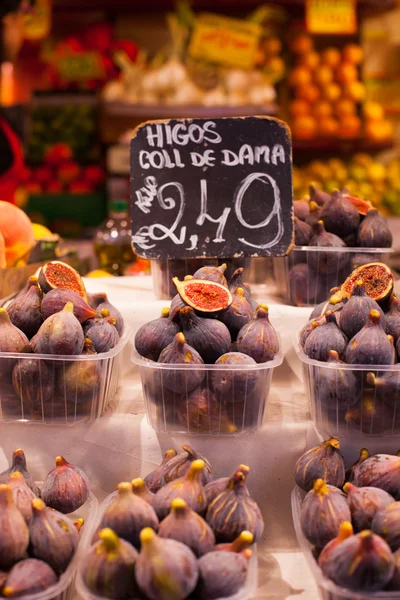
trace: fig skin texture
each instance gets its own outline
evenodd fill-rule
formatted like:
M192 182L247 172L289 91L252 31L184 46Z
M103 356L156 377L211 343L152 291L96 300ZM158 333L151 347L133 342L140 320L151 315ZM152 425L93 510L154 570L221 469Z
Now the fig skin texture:
M393 238L386 219L375 209L370 209L358 228L357 245L361 247L378 248L389 248L392 246Z
M396 295L392 294L390 300L389 309L385 316L385 331L388 335L392 335L396 343L399 338L400 334L400 318L399 301Z
M331 554L335 548L339 545L346 539L354 534L352 523L345 521L340 524L338 535L327 544L324 547L319 555L318 559L318 563L323 572L324 571L325 565L329 560Z
M169 319L169 309L163 309L161 317L143 325L136 334L135 339L135 348L140 355L153 361L157 361L163 349L167 347L174 339L175 335L179 332L179 328L177 324Z
M148 474L144 479L145 482L150 492L154 493L158 491L162 487L163 483L165 467L171 460L177 456L176 450L172 449L168 449L165 453L162 460L161 464Z
M152 505L153 500L154 496L154 493L150 491L146 484L144 480L140 478L136 478L131 481L132 490L134 494L144 500L149 504Z
M140 534L141 550L136 563L136 580L140 589L149 600L185 600L195 588L199 574L198 563L194 554L188 547L176 540L159 538L151 528L145 528Z
M13 452L12 463L11 467L0 474L0 484L8 483L11 475L16 471L20 472L24 477L25 481L29 487L37 497L40 496L40 491L33 478L28 471L27 466L26 458L24 453L22 449L18 449Z
M50 566L43 561L32 558L28 558L16 564L9 573L2 593L3 596L13 598L24 597L27 595L38 593L46 590L58 582L58 577Z
M375 389L377 397L384 402L390 407L395 407L400 397L400 372L396 371L388 371L390 372L382 373L380 377L376 377L374 373L367 373L367 383Z
M311 183L309 186L309 193L310 201L316 202L319 206L324 206L326 202L330 200L331 199L331 195L320 188L319 189L315 183Z
M96 311L90 307L82 296L71 290L59 289L55 289L46 294L43 299L41 305L41 311L44 320L56 313L60 312L68 302L72 302L73 306L73 312L75 316L79 321L82 324L96 316Z
M118 332L119 336L122 336L124 329L124 320L122 315L118 309L112 304L107 300L98 305L97 310L97 316L104 316L104 311L108 311L109 316L115 319L115 326Z
M206 266L202 267L196 271L193 275L193 279L205 280L214 282L224 286L228 287L226 278L224 274L227 268L227 264L224 263L218 267L210 266Z
M46 403L51 403L54 397L55 381L55 371L53 367L38 359L31 358L19 361L14 367L12 373L12 382L14 390L24 407L24 412L32 414L32 418L41 419L43 415L43 408Z
M338 311L345 304L341 303L335 305L331 304L328 299L322 302L315 307L310 315L309 320L312 321L320 317L330 310ZM335 287L330 290L330 296L341 288Z
M304 199L305 200L301 199L302 200L295 200L293 204L294 214L295 217L302 221L305 221L310 212L309 203L309 201Z
M274 328L269 321L269 311L267 305L260 304L258 307L252 320L239 331L237 339L237 350L242 353L247 355L254 359L256 363L264 363L272 360L279 351L279 338Z
M29 533L27 525L21 513L14 502L12 487L6 484L0 484L0 528L1 532L0 541L0 570L7 570L20 560L23 559L28 547L29 539Z
M318 251L310 251L308 254L308 261L310 266L318 273L328 275L337 273L347 267L348 256L343 252L325 251L322 250ZM322 220L320 220L313 226L313 235L309 244L310 247L325 248L337 248L338 250L347 246L341 238L334 234L326 231Z
M251 469L246 465L240 464L232 475L231 477L225 477L217 479L208 483L205 488L208 502L210 505L214 499L226 490L231 478L235 476L235 474L239 472L243 474L245 478L245 482L243 486L243 492L250 496L246 483L247 477Z
M39 329L43 321L41 310L42 294L37 286L31 286L23 296L19 296L14 299L7 308L10 319L14 326L21 330L30 339L35 335Z
M120 338L117 330L115 326L115 319L108 317L98 321L86 331L86 335L92 342L97 353L103 353L107 352L113 348L118 344Z
M82 570L82 576L86 587L94 594L111 599L120 600L136 597L137 589L135 581L135 569L138 553L132 545L120 538L110 528L104 528L99 533L99 540L87 552L83 559Z
M19 329L13 325L6 310L0 307L0 352L30 352L30 345L27 336Z
M73 313L73 304L68 302L62 311L50 316L41 326L38 332L31 340L31 347L33 352L41 354L70 355L77 355L81 354L84 348L84 336L82 327L78 320Z
M223 403L234 403L252 399L253 394L257 394L261 396L262 392L259 388L260 384L260 376L258 371L249 371L246 365L255 365L257 364L253 358L241 352L231 352L223 355L216 361L215 365L236 365L239 369L231 370L214 370L211 374L211 379L212 387L219 401ZM242 365L244 370L239 370Z
M72 466L62 456L56 457L56 467L48 473L43 483L41 496L46 505L64 514L68 514L74 512L78 509L85 503L89 496L90 485L87 476L80 468Z
M308 246L313 235L312 227L295 216L294 219L295 243L296 246Z
M394 501L380 508L375 514L373 518L371 527L372 531L384 539L390 547L393 552L400 548L400 502L394 502Z
M338 353L339 357L343 357L345 353L348 342L347 338L337 325L335 314L333 311L328 311L325 316L326 322L325 324L314 328L307 338L304 345L304 353L312 359L326 362L328 359L330 350L334 350Z
M354 484L359 487L365 487L370 486L379 488L384 490L394 497L396 501L400 499L400 456L384 454L378 454L368 458L360 464L354 479Z
M328 351L328 358L327 363L337 365L338 369L320 367L315 374L315 385L314 394L319 404L326 409L335 409L344 410L349 408L356 404L360 399L361 392L359 382L353 371L340 368L340 365L345 363L340 361L338 353L334 350Z
M390 549L384 540L367 529L347 538L332 551L323 566L323 572L338 585L351 590L370 593L382 589L390 580L394 572L394 560Z
M191 307L186 307L180 310L180 318L182 327L187 343L197 351L205 363L212 364L222 355L229 351L231 343L231 336L227 327L221 322L214 319L202 318L197 315Z
M36 496L26 483L22 473L15 471L10 477L8 484L12 489L14 502L28 525L31 520L32 516L32 501Z
M207 554L199 559L199 580L196 589L196 597L200 600L214 600L234 596L245 585L248 569L248 559L241 554L214 551Z
M237 427L229 418L227 413L226 406L220 403L215 393L209 388L198 388L191 393L187 399L182 399L178 406L176 415L179 423L187 432L198 433L223 433L232 434L237 431Z
M347 482L343 488L347 496L347 500L351 513L353 526L356 532L366 529L371 529L371 525L374 518L378 511L383 508L394 502L394 498L385 491L378 488L370 487L359 487Z
M326 319L325 315L321 315L321 316L317 318L306 323L306 324L302 329L300 333L299 340L301 346L303 350L307 339L310 334L315 328L326 324Z
M371 310L366 324L350 341L347 347L345 355L346 362L350 364L390 365L395 363L395 354L393 345L382 327L381 316L377 310Z
M385 330L386 322L384 313L375 300L367 296L365 291L365 287L361 279L356 284L349 299L343 307L340 313L340 327L347 337L351 339L367 324L371 310L377 310L381 317L382 326Z
M231 277L229 281L229 289L233 294L237 288L243 288L247 301L250 302L252 301L252 297L250 285L243 281L243 274L244 270L243 267L239 267L239 268L235 270Z
M183 332L178 332L174 339L161 353L158 360L159 363L175 365L183 364L198 365L205 364L199 353L187 343ZM162 372L162 383L171 391L177 394L190 393L201 384L205 375L205 370L184 370L177 367L176 369L166 370Z
M309 492L305 498L302 506L300 519L303 532L308 541L318 548L322 548L338 535L340 524L344 521L351 521L351 514L345 496L338 488L325 484L322 479L318 479L315 483L313 489Z
M355 483L356 478L359 470L360 465L370 456L368 449L364 448L363 447L360 451L360 455L358 460L346 471L346 482Z
M159 537L177 540L189 547L198 558L213 550L215 543L215 537L212 530L203 518L191 509L184 500L177 498L171 503L171 510L169 514L160 524L158 533Z
M39 285L44 294L48 293L53 289L69 289L76 292L86 300L87 297L85 287L81 278L78 272L70 266L60 261L50 261L41 268L38 278Z
M352 203L343 196L339 190L334 190L331 195L331 197L324 205L320 216L325 225L326 231L341 237L346 237L357 231L360 221L360 217L357 210Z
M226 310L222 312L219 318L228 328L231 335L232 341L235 341L240 330L244 326L253 318L253 310L252 306L246 297L244 288L238 287L232 294L233 302Z
M294 477L297 485L304 491L309 492L314 486L316 479L323 479L326 483L339 488L343 486L345 479L345 466L343 457L340 451L339 439L332 437L313 448L307 451L297 460L295 468Z
M305 221L310 227L314 227L320 219L320 217L322 209L316 202L310 200L309 205L309 214L306 216Z
M163 479L160 487L165 484L182 477L188 472L193 462L200 459L204 462L204 468L202 472L201 479L204 486L213 480L213 470L211 465L205 457L193 449L190 445L184 444L181 448L185 451L172 457L167 462L163 470Z

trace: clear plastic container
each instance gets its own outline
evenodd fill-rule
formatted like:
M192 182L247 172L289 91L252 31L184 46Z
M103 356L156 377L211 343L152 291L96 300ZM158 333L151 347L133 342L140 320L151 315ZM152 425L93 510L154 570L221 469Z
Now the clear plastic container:
M110 408L118 390L122 360L122 352L130 337L130 329L126 327L118 344L108 352L95 355L63 356L36 354L0 353L0 421L65 425L94 421ZM14 388L12 373L17 364L26 371L32 368L32 376L28 379L14 376Z
M252 546L252 556L250 560L246 582L242 589L238 593L233 596L221 598L216 600L250 600L254 595L256 591L258 583L258 569L257 546ZM109 600L105 597L96 595L88 590L83 580L82 573L82 569L79 568L76 579L76 585L79 595L82 600ZM100 522L105 510L116 496L117 492L112 492L103 502L100 506L97 519L96 518L97 527ZM82 548L82 557L84 556L85 550L87 551L90 546L90 538L86 537L84 546ZM136 600L136 598L126 599L129 600ZM59 600L68 600L63 598Z
M353 248L349 247L341 248L300 247L295 246L291 254L282 258L278 257L274 259L274 275L278 292L282 295L286 302L293 306L313 306L324 301L329 297L330 289L341 285L347 277L357 267L372 262L382 262L387 263L393 250L389 248Z
M85 522L81 531L79 545L71 562L67 569L61 576L57 583L46 590L33 594L29 594L21 596L22 600L73 600L75 596L75 577L77 568L80 563L84 549L90 540L97 517L98 507L98 501L91 492L85 504L75 512L66 516L73 519L83 518ZM38 482L39 488L42 483Z
M313 548L304 535L301 526L300 518L302 501L304 494L297 486L293 490L291 496L292 513L294 526L298 543L307 561L308 565L317 584L320 595L322 600L400 600L400 591L386 592L388 591L381 591L370 593L354 592L338 586L324 576L315 559L313 553Z
M143 392L147 417L150 425L158 432L218 435L239 435L256 431L262 426L267 402L270 390L273 370L283 362L283 356L281 352L270 362L240 367L236 365L211 364L197 365L171 365L159 363L143 358L134 349L132 359L140 368ZM222 403L212 392L214 382L232 378L229 390L224 396ZM203 390L202 397L197 403L197 408L188 408L188 400L193 393ZM194 380L200 383L196 388L193 384ZM179 394L170 390L178 388Z

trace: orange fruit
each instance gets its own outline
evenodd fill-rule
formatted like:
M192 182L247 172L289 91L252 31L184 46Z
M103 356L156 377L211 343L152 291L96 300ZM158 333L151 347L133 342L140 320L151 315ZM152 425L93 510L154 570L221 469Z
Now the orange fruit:
M359 81L354 81L344 86L343 91L344 95L349 98L356 102L361 102L365 98L366 92L364 84Z
M322 89L322 93L323 97L327 99L329 101L333 102L337 101L340 97L342 93L341 87L337 84L335 83L331 83Z
M321 86L325 86L331 83L333 79L333 72L328 66L322 65L317 69L315 70L314 77L315 82L319 84Z
M312 109L312 113L314 117L323 119L326 117L330 117L332 114L333 110L332 106L328 101L324 100L319 100L313 105Z
M296 87L302 85L306 85L311 83L312 77L311 70L304 66L300 65L293 69L289 76L289 83L292 87Z
M348 62L342 62L337 68L335 72L335 77L340 83L345 84L351 83L358 80L358 71L356 67L352 63Z
M366 119L381 120L384 118L384 110L382 106L376 102L368 101L363 104L363 113Z
M312 70L316 69L318 66L320 62L320 57L318 53L314 51L305 54L300 57L300 64L305 66Z
M361 121L359 117L355 115L348 115L341 118L339 124L338 134L340 138L345 139L351 139L356 138L360 135L361 127Z
M312 51L313 47L313 42L310 36L304 34L300 34L295 37L290 43L290 48L293 53L301 55Z
M329 47L322 51L321 56L321 62L326 65L332 68L336 68L340 64L341 60L341 56L340 52L337 48L333 47Z
M280 54L280 53L282 49L282 44L279 38L275 36L265 39L262 45L264 50L268 55L272 55L272 56Z
M344 60L349 62L355 65L359 65L363 62L364 54L362 48L357 44L349 44L344 47L343 52L343 56Z
M298 117L293 121L291 129L292 129L293 136L299 139L314 139L316 135L317 131L317 122L313 117L309 116L301 116L303 117Z
M300 98L294 100L290 103L289 108L290 112L293 117L298 117L302 116L309 115L311 111L311 107L309 103L305 100Z
M387 141L391 140L393 137L393 127L391 123L386 119L374 120L369 119L365 124L364 128L364 132L366 139L378 142Z
M320 98L320 91L317 86L312 84L304 85L297 88L296 91L298 97L312 104Z
M318 124L318 133L320 137L336 137L338 132L339 126L337 119L330 117L322 118Z
M354 115L356 112L356 107L355 103L351 100L346 98L340 98L335 105L335 113L339 118L348 116L349 115Z

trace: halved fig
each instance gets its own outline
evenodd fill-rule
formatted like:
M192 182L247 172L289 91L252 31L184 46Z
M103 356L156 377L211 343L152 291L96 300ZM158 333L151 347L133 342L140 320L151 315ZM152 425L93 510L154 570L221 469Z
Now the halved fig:
M340 302L345 298L349 298L358 281L362 281L365 287L366 294L377 302L381 302L390 296L393 290L393 276L391 270L385 263L373 262L361 266L353 271L341 286L339 290L332 295L329 300L331 304L336 304Z
M343 194L344 198L345 198L353 204L357 210L359 214L365 216L370 209L373 208L372 204L368 201L365 200L358 197L353 196L349 194Z
M180 296L187 305L199 312L208 313L214 313L219 312L229 307L232 302L232 296L230 292L224 285L206 280L200 280L194 279L181 281L176 277L172 279Z
M60 261L50 261L41 268L38 278L40 287L44 294L54 289L68 289L74 291L87 300L87 295L85 287L80 275L77 271L67 264Z

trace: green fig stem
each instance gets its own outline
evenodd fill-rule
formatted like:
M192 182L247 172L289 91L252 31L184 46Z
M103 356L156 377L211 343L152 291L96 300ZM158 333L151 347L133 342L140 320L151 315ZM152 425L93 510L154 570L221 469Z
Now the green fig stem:
M139 495L145 491L146 489L146 484L144 480L140 478L136 478L131 481L131 486L135 494Z
M104 528L98 534L100 539L107 554L111 554L116 552L120 545L120 541L119 537L115 534L113 530L109 528Z
M228 483L227 488L229 490L243 486L246 480L246 478L245 474L241 471L237 471L230 479Z
M332 447L338 449L340 448L340 444L339 439L335 437L332 437L330 438L324 442L324 446L327 447Z
M56 456L56 465L57 467L61 467L70 466L70 465L62 456L58 456L57 458Z
M254 540L254 535L250 532L245 530L241 532L239 536L231 543L231 551L237 553L242 552L248 548L253 544Z
M343 487L343 490L347 493L352 491L355 487L352 483L348 482L346 482Z
M312 199L309 203L309 206L310 212L314 212L318 210L319 208L318 204L314 201Z
M72 302L67 302L64 307L63 310L63 312L73 313L74 309L74 306Z
M6 484L0 484L0 506L9 506L13 504L13 495L11 486L10 486Z
M352 524L348 521L345 521L340 524L338 536L337 535L338 540L343 541L349 537L353 535L354 532Z
M241 464L237 467L236 472L240 472L247 477L250 471L250 467L244 464Z
M46 507L45 503L39 498L34 498L32 501L32 508L34 512L39 512L39 513L44 511Z
M171 506L171 511L174 515L178 516L182 516L186 514L188 510L188 506L186 502L181 498L177 498L172 501Z
M140 538L142 549L147 550L151 550L154 546L157 536L155 532L152 528L148 527L141 530L140 534Z
M117 485L117 488L119 495L124 496L125 496L134 492L132 492L132 487L131 483L127 482L122 482Z
M372 309L369 314L369 319L371 323L376 324L380 323L381 319L381 316L378 310L374 309Z
M175 337L176 342L180 345L178 346L182 346L186 343L186 339L183 333L182 332L178 332Z
M163 457L162 463L161 464L163 465L170 461L173 458L177 456L177 451L174 449L167 449Z
M15 471L11 474L10 479L11 480L15 480L24 481L24 478L21 472L17 471Z
M359 537L362 541L362 543L363 547L367 549L368 548L370 547L373 541L373 535L372 531L368 530L365 530L359 533Z
M110 315L110 313L108 309L104 308L102 310L101 308L100 315L104 318L109 317Z
M80 518L74 521L74 525L78 532L81 530L84 525L85 522L83 518Z
M170 314L170 309L167 307L163 307L161 311L161 318L168 318Z
M239 287L234 291L235 295L238 295L243 298L245 297L245 292L243 288Z
M315 493L322 496L329 492L329 488L327 487L326 482L322 479L317 479L314 484L313 489L314 493Z
M0 309L0 323L2 322L7 323L11 323L8 313L5 309L1 308Z
M205 465L204 461L201 459L197 459L192 462L190 467L186 475L186 478L190 480L199 480L201 477L203 470L204 472Z
M369 459L370 454L367 448L362 448L360 451L360 456L359 460L361 461L365 461L368 457Z

